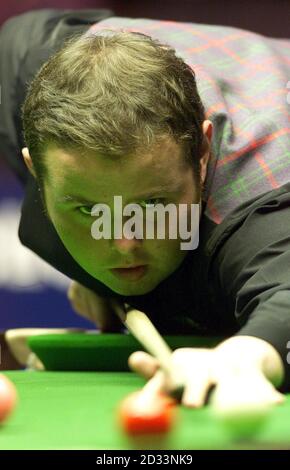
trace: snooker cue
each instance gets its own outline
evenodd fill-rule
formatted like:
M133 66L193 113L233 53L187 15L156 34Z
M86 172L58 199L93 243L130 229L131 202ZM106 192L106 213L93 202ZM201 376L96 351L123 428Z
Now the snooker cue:
M151 355L157 359L161 368L166 374L170 384L169 394L176 399L180 400L183 394L185 381L180 372L180 370L175 367L172 361L172 351L162 337L146 314L136 309L125 311L117 303L116 308L116 312L121 321Z

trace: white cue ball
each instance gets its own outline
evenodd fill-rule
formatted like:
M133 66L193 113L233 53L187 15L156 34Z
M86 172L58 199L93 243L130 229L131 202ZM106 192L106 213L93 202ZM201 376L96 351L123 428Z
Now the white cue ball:
M260 400L253 398L253 390L250 383L248 388L244 388L241 383L234 382L230 385L220 385L216 387L211 396L210 402L212 415L227 431L234 439L247 439L252 437L260 431L274 406L262 404Z

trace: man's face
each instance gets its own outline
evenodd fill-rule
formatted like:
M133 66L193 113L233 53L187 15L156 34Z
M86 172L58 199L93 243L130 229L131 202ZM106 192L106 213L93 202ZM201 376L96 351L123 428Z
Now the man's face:
M148 293L178 268L188 252L180 248L181 238L171 239L167 236L163 239L113 239L94 239L91 234L91 226L95 219L90 213L91 208L98 203L106 204L110 208L113 219L114 213L114 196L122 196L122 205L133 203L141 204L144 211L146 204L189 204L197 204L200 200L200 193L191 168L185 165L181 150L177 144L168 137L162 145L153 147L150 152L114 160L102 158L94 154L80 155L52 146L48 148L45 154L45 164L49 173L44 185L45 200L48 214L65 247L80 266L92 276L117 293L123 295L140 295ZM113 268L121 268L127 266L147 265L142 277L138 279L130 279L114 274ZM124 224L128 217L123 217ZM166 236L168 231L166 226Z

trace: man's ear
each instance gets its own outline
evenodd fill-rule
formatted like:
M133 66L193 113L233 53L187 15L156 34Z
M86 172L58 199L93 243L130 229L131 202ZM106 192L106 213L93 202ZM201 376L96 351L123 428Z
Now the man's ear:
M202 125L204 137L203 148L202 153L202 157L200 160L200 174L202 185L205 181L207 172L207 167L209 160L209 159L211 152L210 150L211 146L211 142L213 130L213 125L211 121L207 120L205 120Z
M23 147L25 148L22 148L22 153L24 161L30 173L36 178L36 174L34 169L32 160L27 147Z

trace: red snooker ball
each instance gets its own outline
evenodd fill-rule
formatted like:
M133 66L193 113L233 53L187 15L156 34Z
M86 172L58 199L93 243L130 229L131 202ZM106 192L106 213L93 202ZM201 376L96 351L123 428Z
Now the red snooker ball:
M14 409L16 405L17 399L17 393L15 387L4 375L0 375L0 423L3 423L7 419Z
M139 434L160 433L166 433L170 430L175 419L177 401L161 393L153 395L139 391L131 394L126 398L124 399L119 408L119 420L126 433L135 435Z

